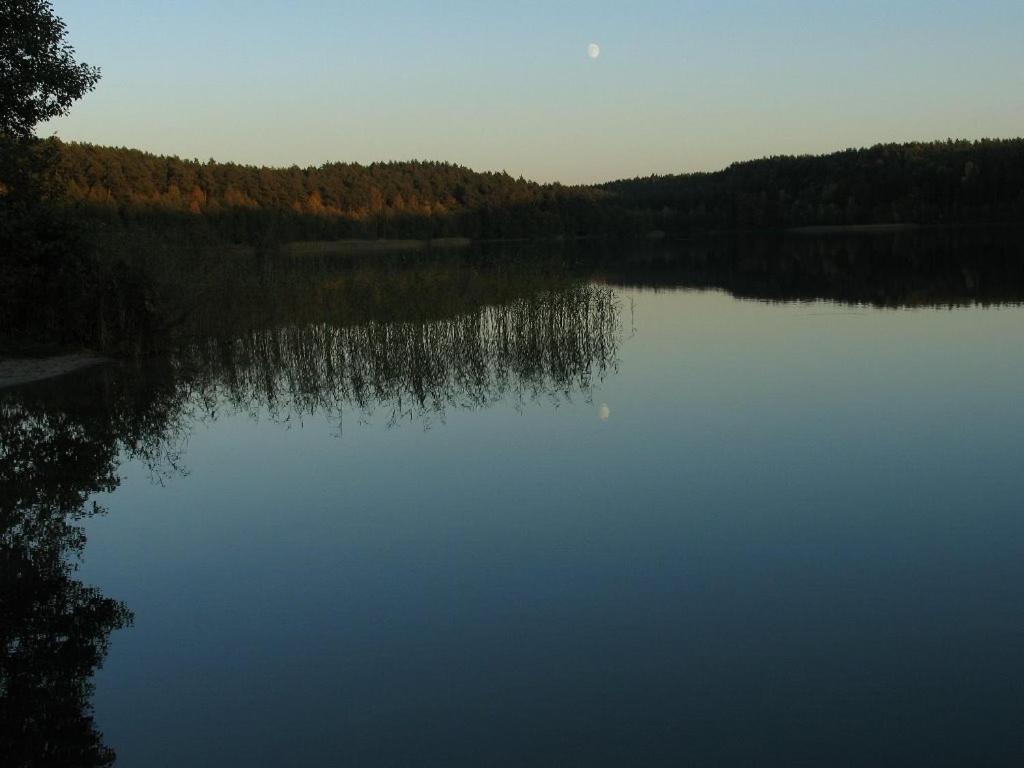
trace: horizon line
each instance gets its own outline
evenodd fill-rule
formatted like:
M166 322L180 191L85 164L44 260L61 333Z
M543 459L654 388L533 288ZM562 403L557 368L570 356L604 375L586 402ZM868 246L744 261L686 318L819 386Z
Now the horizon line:
M63 144L135 152L158 159L170 159L201 165L229 165L256 170L283 171L295 170L304 171L317 170L331 166L346 166L369 168L380 165L445 165L463 169L475 174L505 176L539 186L559 186L569 188L596 188L618 183L644 179L716 175L737 166L773 160L823 158L851 152L862 152L885 147L900 148L929 145L1004 143L1024 141L1024 134L1007 137L986 136L972 139L952 137L904 141L881 141L863 146L850 146L818 153L812 152L793 154L781 153L736 160L714 170L672 171L620 177L597 182L538 181L521 174L514 176L506 170L479 170L469 165L451 160L416 158L365 161L333 160L317 164L300 165L296 164L284 165L260 164L210 158L206 160L123 145L105 144L82 140L65 140L55 132L51 136L35 137L41 141L54 140Z

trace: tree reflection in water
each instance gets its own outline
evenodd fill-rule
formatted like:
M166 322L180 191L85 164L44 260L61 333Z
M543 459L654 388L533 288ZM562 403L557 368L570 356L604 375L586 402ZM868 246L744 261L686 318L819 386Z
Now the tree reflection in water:
M824 301L889 308L992 306L1024 302L1024 231L1017 227L979 228L922 229L890 234L848 234L839 232L823 237L797 233L751 234L725 234L678 244L650 244L620 248L593 261L592 274L612 285L660 289L678 288L723 290L738 298L769 302L797 302Z
M128 459L143 460L158 479L179 471L179 450L194 420L215 418L226 409L277 416L355 410L365 418L384 407L389 423L418 418L424 422L449 408L480 408L507 396L521 404L525 399L562 398L587 390L615 366L620 334L617 306L611 289L566 279L517 287L488 275L461 285L450 313L439 312L443 301L421 302L427 316L416 318L416 305L402 300L416 281L403 271L390 285L383 274L363 315L325 299L351 283L351 276L318 274L317 280L267 287L304 307L292 323L283 318L238 332L239 317L221 316L219 329L185 336L161 359L101 368L63 379L0 393L0 706L0 750L6 766L104 766L114 762L114 751L104 743L91 711L92 676L105 657L111 633L133 621L128 607L75 578L85 548L84 519L104 512L93 498L117 489L119 464ZM313 289L306 295L331 311L311 317L299 291Z
M110 366L75 376L0 393L0 747L5 766L102 766L114 760L91 716L91 676L104 659L111 632L132 622L128 607L77 580L75 571L85 549L84 519L102 512L93 497L117 489L119 464L130 458L144 461L159 480L180 471L179 452L195 420L215 419L226 410L285 419L291 415L356 413L363 419L382 411L388 424L417 420L426 425L448 410L585 395L616 366L623 333L614 285L714 288L767 301L823 299L894 307L1016 302L1024 298L1020 239L980 232L915 234L887 238L775 239L750 243L730 238L675 247L652 245L614 252L563 253L557 258L485 261L466 256L416 261L378 257L370 264L339 260L293 262L258 258L204 266L200 283L179 275L165 283L165 296L203 294L198 303L176 306L180 320L163 356L141 362Z
M133 387L110 386L115 382L107 374L87 377L71 392L51 382L5 394L0 401L0 707L0 753L8 766L101 766L113 763L114 753L104 745L90 712L91 676L103 660L111 632L132 622L128 607L77 580L76 571L86 543L82 521L103 511L90 497L118 487L117 469L126 454L150 460L155 466L174 457L161 454L179 429L178 408L154 391L139 399Z

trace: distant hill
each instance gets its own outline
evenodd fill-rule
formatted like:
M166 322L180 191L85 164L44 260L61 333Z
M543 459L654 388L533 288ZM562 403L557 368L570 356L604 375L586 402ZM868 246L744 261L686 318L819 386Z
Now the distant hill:
M819 156L775 157L735 164L719 172L646 177L585 187L535 183L503 173L482 173L445 162L334 163L312 168L267 168L157 156L136 150L56 142L60 154L59 178L70 202L110 221L148 225L202 221L238 241L334 239L351 237L392 238L461 236L487 238L645 234L655 229L677 234L726 229L758 229L912 222L926 224L1024 221L1024 139L876 145Z
M781 156L734 164L719 172L640 178L607 183L599 188L612 194L620 206L659 214L667 227L689 229L746 229L912 222L931 224L1024 221L1024 139L878 144L868 149L851 149L820 156Z
M215 223L237 239L246 240L267 236L285 239L326 239L351 237L394 238L462 236L473 237L527 237L539 234L583 234L605 228L609 193L599 189L535 183L503 173L480 173L451 163L414 161L370 164L331 163L316 167L267 168L158 156L130 149L69 143L59 144L59 176L70 200L99 213L129 221L159 222L202 217Z

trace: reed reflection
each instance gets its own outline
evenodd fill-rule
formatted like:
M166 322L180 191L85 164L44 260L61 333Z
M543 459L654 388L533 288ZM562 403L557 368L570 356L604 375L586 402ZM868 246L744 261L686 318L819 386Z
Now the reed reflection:
M364 300L364 313L323 300L325 295L352 290L351 275L293 281L285 296L304 307L297 320L235 333L240 317L224 313L219 333L181 338L169 353L152 360L100 368L66 379L0 392L0 746L7 766L101 766L113 764L115 753L105 742L91 712L92 676L105 657L111 633L132 623L131 609L75 577L86 547L83 520L104 512L94 499L119 487L119 466L128 459L143 461L160 482L182 471L182 450L191 424L235 410L284 418L293 413L340 413L347 408L367 417L384 407L390 423L413 418L428 419L448 408L480 408L502 399L560 398L583 392L615 366L620 334L617 304L611 289L566 280L544 290L498 282L487 288L478 281L476 302L465 291L450 298L451 312L438 317L440 302L431 302L426 317L417 317L414 304L398 301L389 320L388 304L415 284L404 271L397 282L379 284L376 299ZM315 295L324 311L320 319L309 313ZM302 304L298 286L315 287ZM479 300L490 293L505 300L491 304Z
M370 322L345 326L322 323L258 330L233 338L211 338L181 346L171 358L182 380L201 400L246 409L267 409L273 413L339 412L349 406L367 417L381 408L390 413L389 420L440 413L449 408L479 408L510 396L516 401L569 397L575 392L585 393L614 366L620 337L618 310L611 288L579 284L558 291L546 291L501 305L482 307L473 312L430 322Z
M1016 234L978 230L863 237L724 238L692 243L607 246L536 247L526 256L505 252L424 258L327 259L229 258L196 271L166 272L162 295L174 311L160 355L0 393L0 753L8 765L108 766L114 758L90 712L91 677L104 658L112 632L131 624L130 608L78 579L75 570L85 553L84 520L103 511L94 500L118 488L120 466L127 460L143 461L158 482L173 478L187 463L183 447L193 424L231 412L285 419L296 414L382 416L387 425L408 421L428 425L449 410L589 396L594 386L616 369L623 338L622 308L614 286L718 288L746 298L775 301L823 299L888 307L1015 303L1024 300L1024 252ZM599 419L610 419L613 408L603 403L596 409Z

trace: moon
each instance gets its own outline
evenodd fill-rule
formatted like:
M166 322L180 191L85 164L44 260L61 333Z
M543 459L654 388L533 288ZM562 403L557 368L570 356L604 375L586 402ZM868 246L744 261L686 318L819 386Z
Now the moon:
M589 58L593 59L597 59L601 52L600 46L596 43L593 42L587 45L587 54Z

